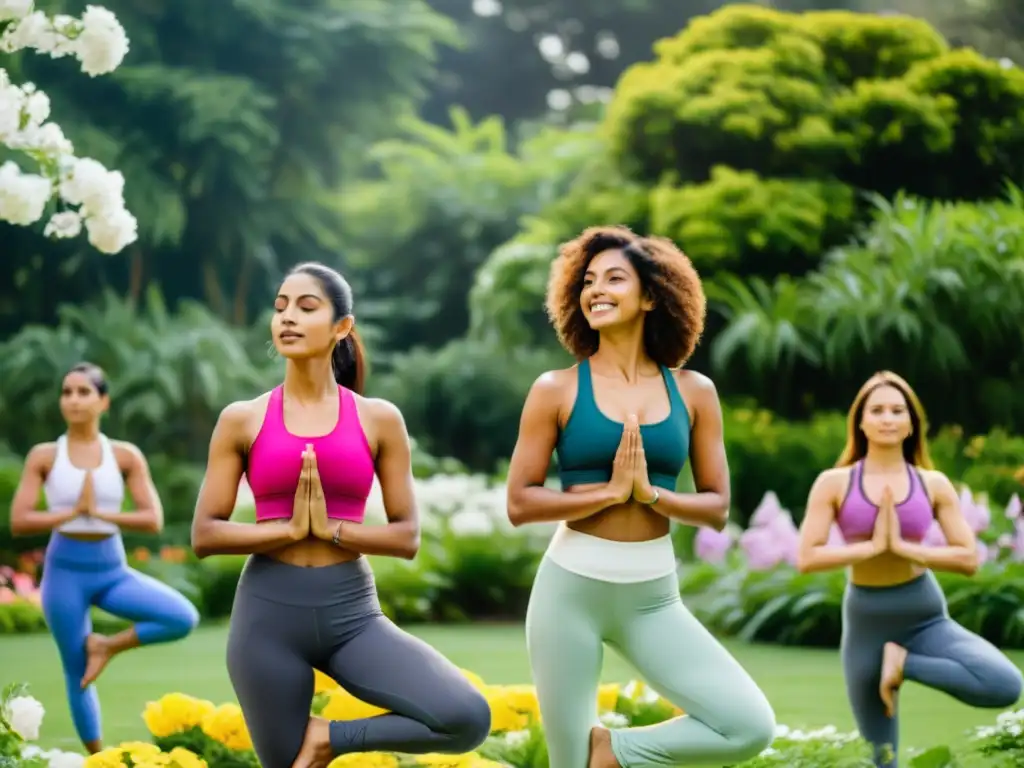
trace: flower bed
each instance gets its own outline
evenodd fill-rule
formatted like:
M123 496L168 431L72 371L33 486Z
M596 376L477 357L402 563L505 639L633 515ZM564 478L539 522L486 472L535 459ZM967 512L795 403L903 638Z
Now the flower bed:
M181 693L170 693L145 707L142 718L153 740L121 743L90 756L59 750L44 750L33 743L39 738L45 708L20 685L8 685L0 699L0 764L7 768L259 768L239 706L232 703L218 704ZM360 766L367 768L498 768L547 768L547 753L534 688L528 685L494 686L465 670L466 677L484 694L492 708L492 736L475 752L462 755L404 755L388 753L357 753L336 758L329 767ZM802 731L779 726L774 743L759 756L733 768L779 768L795 766L806 768L871 768L867 745L854 733L842 733L832 726ZM909 768L936 768L964 764L974 766L1020 766L1024 761L1024 710L999 714L994 724L977 730L965 748L956 752L944 746L909 756ZM642 682L634 681L626 685L603 684L597 694L601 720L610 728L655 724L682 713ZM327 676L317 673L312 713L339 720L363 718L384 712L350 695Z

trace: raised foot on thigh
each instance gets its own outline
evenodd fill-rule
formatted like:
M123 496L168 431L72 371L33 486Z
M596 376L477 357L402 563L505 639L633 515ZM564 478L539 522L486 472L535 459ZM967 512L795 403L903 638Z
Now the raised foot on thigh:
M87 658L85 672L81 681L81 687L85 689L98 678L114 654L107 637L93 632L85 641Z
M614 754L611 743L611 735L609 730L603 727L596 726L591 729L590 738L589 757L588 768L622 768Z
M330 724L328 720L317 717L310 717L301 747L292 768L324 768L332 761L334 757L330 743Z
M899 689L904 680L904 667L907 655L907 650L892 641L884 645L879 691L880 698L885 706L886 714L891 719L895 714Z

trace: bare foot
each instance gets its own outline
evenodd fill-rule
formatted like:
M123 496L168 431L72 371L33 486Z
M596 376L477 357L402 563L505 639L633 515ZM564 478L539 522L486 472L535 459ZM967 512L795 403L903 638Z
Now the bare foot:
M317 717L311 717L308 724L300 750L291 768L325 768L334 758L330 743L329 720Z
M610 730L596 725L590 732L590 747L588 768L622 768L612 750Z
M85 673L81 681L82 690L86 688L97 679L114 655L105 636L94 633L88 636L86 642L87 659Z
M895 643L889 642L884 646L879 694L886 708L886 713L889 718L894 716L896 708L898 691L904 680L903 672L907 654L906 650Z

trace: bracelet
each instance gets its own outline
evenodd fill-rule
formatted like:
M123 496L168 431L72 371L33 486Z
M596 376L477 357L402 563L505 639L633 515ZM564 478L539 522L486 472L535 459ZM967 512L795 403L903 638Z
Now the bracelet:
M340 546L340 539L342 528L344 521L339 521L338 525L334 534L332 538L332 543L336 546Z
M652 506L657 503L660 497L660 491L656 486L654 489L654 495L652 499L648 501L642 503L649 506Z

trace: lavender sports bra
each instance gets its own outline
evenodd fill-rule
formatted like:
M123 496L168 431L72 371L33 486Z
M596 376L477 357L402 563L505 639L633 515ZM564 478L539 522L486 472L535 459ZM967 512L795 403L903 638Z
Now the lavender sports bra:
M856 462L852 469L849 488L836 516L836 523L845 540L849 542L870 539L873 533L879 507L867 498L863 483L863 460ZM915 466L906 464L911 487L907 497L896 505L896 511L900 524L901 535L906 541L921 542L934 520L933 506L925 488L922 476Z

